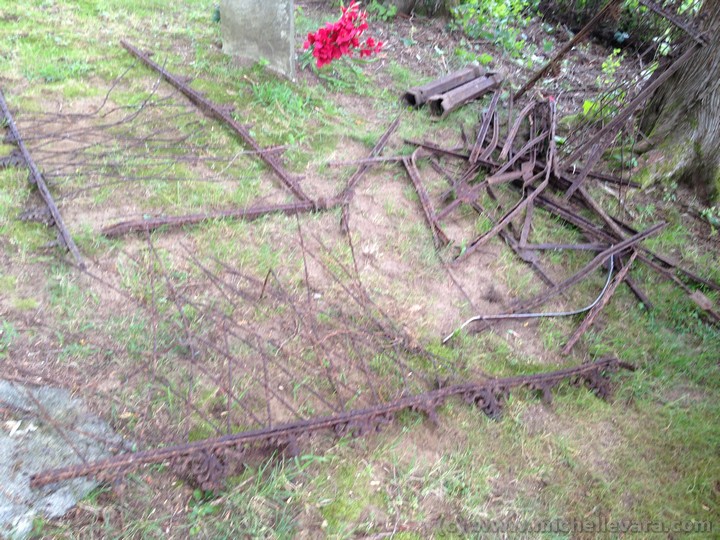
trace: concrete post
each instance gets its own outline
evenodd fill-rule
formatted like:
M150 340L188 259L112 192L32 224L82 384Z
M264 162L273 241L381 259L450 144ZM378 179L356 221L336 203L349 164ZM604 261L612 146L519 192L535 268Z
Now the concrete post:
M270 68L292 79L295 75L294 0L221 0L220 7L223 50L227 54L257 61L266 60Z

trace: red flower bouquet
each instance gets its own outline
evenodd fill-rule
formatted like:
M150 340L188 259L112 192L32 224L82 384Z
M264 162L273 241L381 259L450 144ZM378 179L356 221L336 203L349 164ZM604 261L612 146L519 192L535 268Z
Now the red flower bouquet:
M368 27L366 11L360 10L358 2L354 1L347 7L343 7L340 19L334 23L328 23L313 33L309 33L304 44L305 49L312 47L312 54L316 59L318 69L345 55L351 56L355 50L359 50L360 57L367 57L380 51L383 43L368 37L364 42L359 41L362 35Z

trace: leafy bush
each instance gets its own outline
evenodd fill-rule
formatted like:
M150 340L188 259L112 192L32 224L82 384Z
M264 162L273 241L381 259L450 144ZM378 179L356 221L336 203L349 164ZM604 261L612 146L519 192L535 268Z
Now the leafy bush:
M490 41L501 47L513 57L520 57L525 45L522 30L529 22L537 8L539 0L465 0L451 11L456 22L471 39L482 39Z

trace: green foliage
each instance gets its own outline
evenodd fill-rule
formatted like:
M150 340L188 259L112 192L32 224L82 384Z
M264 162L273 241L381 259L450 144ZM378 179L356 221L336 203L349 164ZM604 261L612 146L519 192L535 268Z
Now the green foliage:
M598 84L609 85L614 85L616 80L616 73L624 58L621 49L615 48L602 64L602 73L603 75L598 78Z
M511 0L507 1L495 0L467 0L452 10L455 22L471 39L483 39L488 40L501 47L514 58L518 58L522 56L527 46L521 29L527 25L538 6L538 0Z
M387 22L393 19L397 13L397 7L394 5L385 5L381 2L377 0L371 0L366 6L367 11L373 18Z
M716 205L702 210L701 213L702 218L708 222L712 228L712 233L714 236L717 232L717 229L720 228L720 206Z
M467 63L476 62L483 66L487 66L493 63L494 57L486 52L475 52L479 50L479 45L472 46L466 43L465 46L455 48L455 55L460 59Z
M10 346L19 336L19 334L13 325L8 321L3 321L0 325L0 359L5 358L7 351Z

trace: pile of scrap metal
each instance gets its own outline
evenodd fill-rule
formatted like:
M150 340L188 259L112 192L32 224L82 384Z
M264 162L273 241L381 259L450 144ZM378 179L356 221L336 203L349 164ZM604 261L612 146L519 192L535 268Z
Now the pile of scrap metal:
M496 92L478 127L478 137L471 148L446 148L430 141L406 141L417 149L402 161L417 192L427 222L439 249L453 244L458 251L454 263L465 260L497 235L532 269L549 288L538 296L513 303L501 314L475 316L462 324L460 329L475 324L475 331L489 328L491 321L577 315L587 313L585 320L567 343L563 353L568 354L583 332L587 330L620 284L624 283L648 309L653 309L650 300L628 274L630 267L637 259L681 287L712 321L720 322L720 317L709 299L699 290L692 290L688 283L720 292L720 285L702 278L642 245L642 241L660 232L667 224L662 222L640 231L605 211L582 184L587 177L631 187L638 185L610 175L588 171L573 173L572 168L562 163L555 143L557 120L555 100L531 100L512 122L501 146L497 105L500 97ZM602 266L609 268L605 285L597 299L585 308L564 311L534 312L541 306L555 298ZM585 238L585 244L531 243L535 208L543 209L579 231ZM538 253L548 250L578 250L595 252L595 257L578 272L558 283L554 282L540 264ZM468 206L491 222L490 228L473 239L450 240L441 223L462 206ZM416 162L422 158L430 159L430 165L448 181L449 189L433 197L426 189ZM520 196L510 208L503 208L497 188L502 185L509 186ZM459 173L453 174L441 158L459 163ZM485 195L491 200L493 209L483 207L481 200ZM519 228L513 224L517 219L523 220ZM454 332L443 340L451 341ZM587 218L589 211L595 217Z
M670 20L678 34L673 57L664 59L649 72L643 69L622 86L606 89L597 99L599 114L575 128L565 137L559 137L557 103L553 97L539 97L527 101L514 118L512 106L549 72L609 11L606 7L588 26L566 45L510 99L506 132L501 137L499 112L500 90L496 90L477 127L475 142L458 148L449 148L431 141L404 141L416 147L411 156L402 159L420 200L428 225L438 248L454 244L442 228L442 222L461 206L468 206L491 222L490 229L472 239L456 241L454 246L461 248L454 261L463 261L497 235L536 272L549 289L536 297L510 305L502 314L472 316L459 329L474 325L475 332L487 328L492 321L587 314L585 320L567 342L563 352L567 354L591 325L619 285L623 282L648 310L653 308L650 300L629 275L630 266L638 260L681 288L712 322L720 322L720 315L709 298L699 289L720 291L720 285L701 277L642 245L642 241L662 230L666 224L661 222L640 232L618 217L610 215L593 197L585 186L589 178L631 189L641 187L629 179L599 170L602 158L623 136L643 104L705 44L693 34L688 34L689 25ZM586 307L566 311L534 312L537 308L561 294L604 264L609 269L605 285L597 298ZM586 238L583 244L531 244L530 239L535 208L543 209L579 231ZM545 250L580 250L596 252L596 256L580 271L557 284L540 265L538 253ZM411 105L427 101L429 94L445 91L448 85L463 82L479 72L467 69L405 93L404 98ZM429 158L431 167L448 181L450 188L433 198L425 187L417 166L419 158ZM499 185L511 186L520 196L515 203L505 210L496 190ZM483 196L492 201L492 209L481 206ZM441 159L453 161L456 165L453 173ZM443 341L449 342L456 333L450 333ZM522 219L520 228L512 223ZM663 16L653 9L652 16Z

